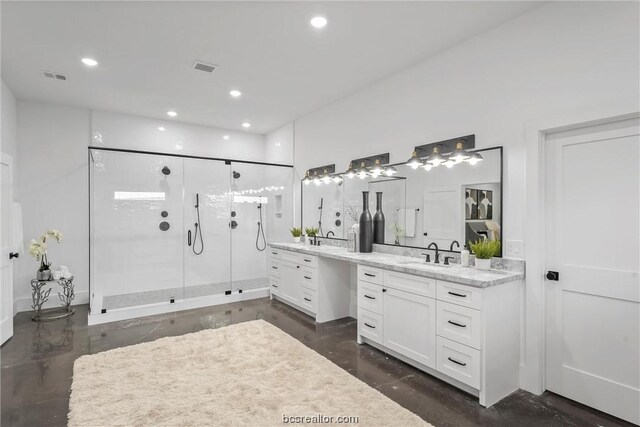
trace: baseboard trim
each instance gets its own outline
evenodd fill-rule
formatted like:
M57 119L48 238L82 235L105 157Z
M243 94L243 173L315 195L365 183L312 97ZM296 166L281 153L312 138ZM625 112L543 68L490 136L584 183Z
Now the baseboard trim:
M23 297L14 299L13 309L14 315L20 312L32 311L32 300L30 296L28 297ZM75 297L72 304L74 305L87 304L89 303L89 295L88 291L81 291L75 293ZM44 309L61 307L61 303L58 297L57 293L52 292L50 296L48 301L41 307Z

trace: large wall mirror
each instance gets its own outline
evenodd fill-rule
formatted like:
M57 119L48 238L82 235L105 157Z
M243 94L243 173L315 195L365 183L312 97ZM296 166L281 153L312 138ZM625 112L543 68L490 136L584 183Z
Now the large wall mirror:
M377 193L381 193L382 210L385 216L385 244L424 248L435 242L439 249L458 251L470 241L482 239L502 240L502 147L469 151L481 154L483 160L475 164L463 162L450 168L440 166L427 171L420 167L415 169L403 163L393 165L398 171L392 176L367 177L362 179L357 176L325 183L321 181L302 186L302 228L318 228L320 236L332 238L344 239L348 230L357 222L362 210L362 191L369 191L369 208L373 216L377 206Z

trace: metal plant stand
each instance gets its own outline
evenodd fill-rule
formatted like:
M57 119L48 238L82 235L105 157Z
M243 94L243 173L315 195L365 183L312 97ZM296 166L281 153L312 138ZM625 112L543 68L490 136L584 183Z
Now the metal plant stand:
M74 313L74 309L71 308L71 304L75 296L74 291L73 278L73 277L54 280L43 280L31 279L32 295L32 307L34 311L32 318L33 321L48 321L68 317ZM52 310L53 314L42 316L42 308L43 304L48 301L52 288L44 289L44 287L55 282L62 287L62 291L57 294L61 302L61 308Z

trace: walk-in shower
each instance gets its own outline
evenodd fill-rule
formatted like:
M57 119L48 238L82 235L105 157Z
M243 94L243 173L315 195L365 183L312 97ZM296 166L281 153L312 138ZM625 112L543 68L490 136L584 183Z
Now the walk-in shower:
M94 323L107 319L134 317L130 312L146 313L150 307L168 310L176 308L168 304L207 305L268 294L267 240L285 240L292 222L293 200L292 188L293 170L290 166L197 157L159 154L125 150L95 148L89 150L90 170L90 290L91 318Z

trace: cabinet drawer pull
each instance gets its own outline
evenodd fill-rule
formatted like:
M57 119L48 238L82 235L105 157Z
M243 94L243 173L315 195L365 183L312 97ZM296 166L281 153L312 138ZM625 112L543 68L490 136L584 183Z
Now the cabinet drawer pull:
M311 299L309 299L305 297L304 300L309 301L307 302L311 302Z
M273 269L277 270L279 268L275 266L272 266L272 270Z
M456 326L464 328L466 328L466 325L464 324L458 323L454 321L450 320L448 320L448 324L449 323Z
M364 275L370 277L376 277L376 275L374 274L366 273L365 271Z
M448 290L448 294L458 297L466 298L466 295L453 292L449 291Z
M311 277L310 276L306 276L305 274L304 278L310 280L311 280Z
M306 262L310 262L313 260L309 259L306 259L305 257L304 261Z
M466 366L466 363L461 362L454 359L450 357L448 357L448 360L461 366Z
M364 325L370 328L375 329L376 327L369 324L365 322L364 321Z
M364 297L370 299L374 300L377 298L368 295L366 294L365 293Z
M274 255L277 255L279 253L275 252L271 252L273 256Z
M278 288L278 285L272 284L272 287Z
M299 267L301 266L296 266L297 269L301 268Z

